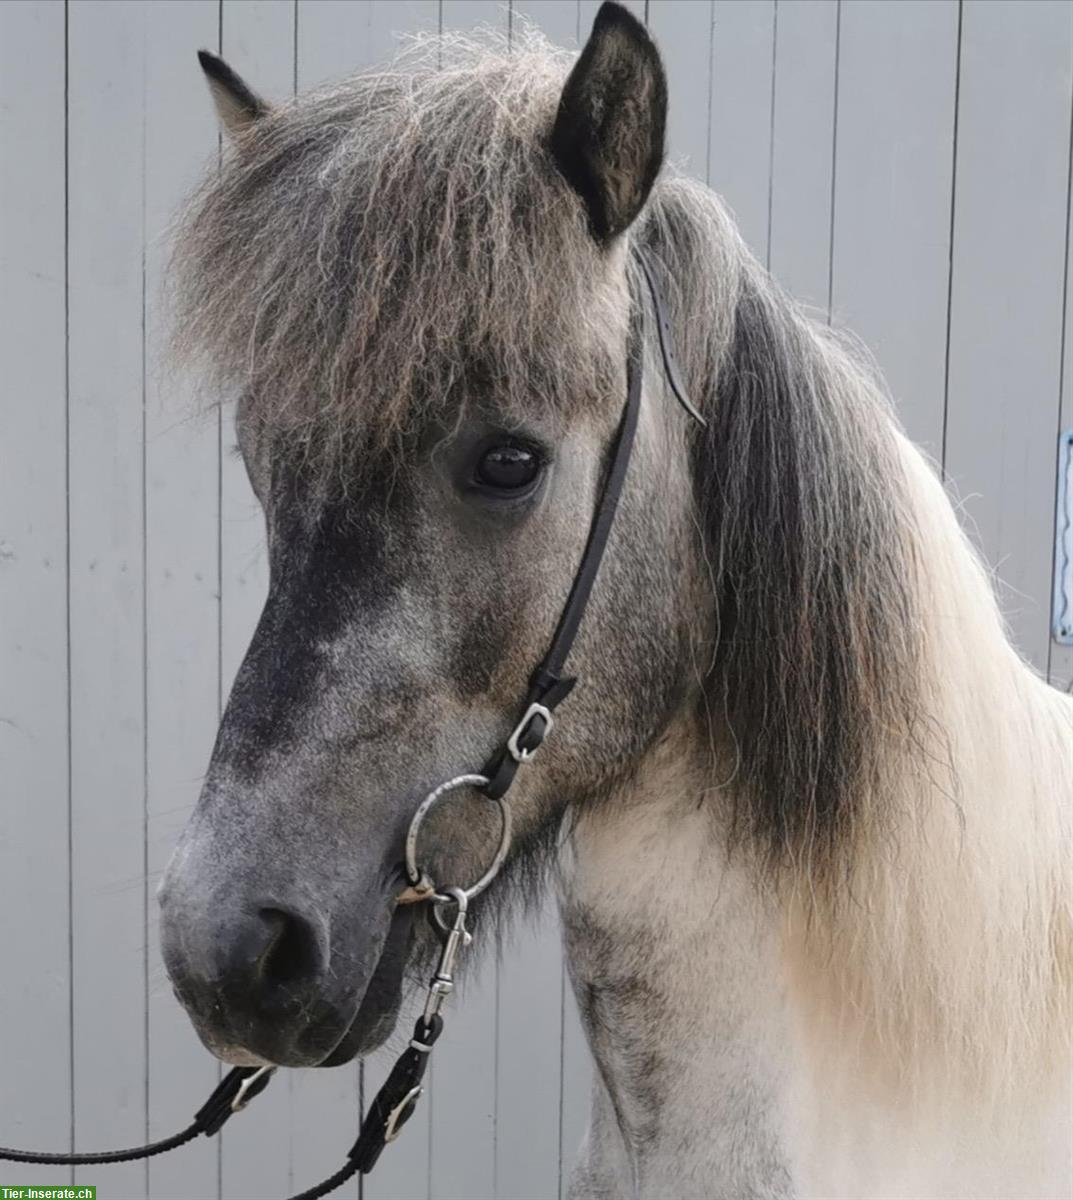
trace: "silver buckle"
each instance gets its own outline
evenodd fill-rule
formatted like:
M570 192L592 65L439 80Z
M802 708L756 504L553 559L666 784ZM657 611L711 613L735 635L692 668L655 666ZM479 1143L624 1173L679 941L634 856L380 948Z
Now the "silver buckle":
M514 761L519 764L523 764L532 758L539 746L530 751L519 747L518 739L530 722L533 716L538 715L545 719L546 726L544 738L550 733L555 721L551 712L545 705L535 702L530 704L507 741L507 749Z

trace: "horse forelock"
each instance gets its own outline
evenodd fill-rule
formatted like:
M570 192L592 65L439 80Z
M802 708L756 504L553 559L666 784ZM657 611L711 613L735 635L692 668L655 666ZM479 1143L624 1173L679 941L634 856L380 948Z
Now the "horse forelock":
M213 398L245 397L245 415L274 429L325 467L353 440L387 448L431 415L456 419L466 405L486 397L507 414L587 402L608 392L620 368L627 311L621 271L613 272L589 234L581 201L558 173L545 146L570 56L523 28L510 44L494 35L421 38L389 68L362 74L281 105L252 127L191 199L176 233L174 307L178 354L196 366Z

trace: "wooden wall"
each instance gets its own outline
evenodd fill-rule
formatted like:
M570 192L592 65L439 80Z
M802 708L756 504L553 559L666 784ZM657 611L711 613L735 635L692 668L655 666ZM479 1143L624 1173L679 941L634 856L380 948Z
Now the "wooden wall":
M266 588L260 521L224 420L191 420L186 385L161 371L158 294L166 269L165 223L217 145L216 127L193 51L216 48L261 91L276 98L389 56L396 30L536 21L557 41L576 46L597 6L582 0L8 0L0 6L0 932L0 1142L35 1147L109 1147L167 1133L185 1123L218 1074L169 993L156 947L154 885L197 791L221 706ZM1050 0L656 0L632 4L661 44L671 77L671 156L725 194L755 252L796 295L862 335L886 372L908 431L941 463L969 526L996 571L1014 638L1030 660L1064 686L1073 678L1073 652L1049 641L1056 433L1073 424L1068 293L1073 6ZM551 914L457 1004L434 1065L430 1100L369 1181L339 1194L376 1200L550 1200L558 1195L586 1121L589 1063L564 977ZM377 1087L387 1066L382 1054L363 1067L286 1074L222 1136L153 1163L73 1172L107 1200L261 1200L309 1184L336 1167L353 1137L363 1093ZM1 1169L7 1182L62 1182L63 1169Z

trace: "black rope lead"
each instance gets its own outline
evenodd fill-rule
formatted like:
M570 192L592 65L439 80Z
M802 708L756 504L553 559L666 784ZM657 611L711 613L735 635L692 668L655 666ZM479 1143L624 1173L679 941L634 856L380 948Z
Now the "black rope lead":
M213 1136L234 1113L238 1112L267 1086L271 1078L271 1069L239 1067L231 1070L221 1081L186 1129L167 1138L139 1147L111 1151L76 1153L56 1153L29 1151L0 1147L0 1160L47 1165L96 1165L120 1163L150 1158L171 1151L191 1142L200 1135Z

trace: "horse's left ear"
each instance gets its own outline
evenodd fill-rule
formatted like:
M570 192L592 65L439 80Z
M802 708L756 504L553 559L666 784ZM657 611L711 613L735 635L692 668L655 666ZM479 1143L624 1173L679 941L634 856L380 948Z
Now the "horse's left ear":
M206 77L221 124L230 136L237 137L269 111L270 105L250 88L225 60L206 50L198 50L199 63Z
M659 54L644 26L626 8L609 0L599 9L588 41L565 84L549 145L557 166L585 202L593 235L605 243L624 231L640 213L656 179L663 157L667 101L666 80Z

